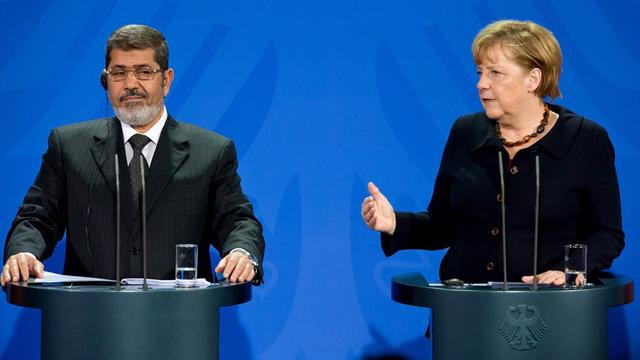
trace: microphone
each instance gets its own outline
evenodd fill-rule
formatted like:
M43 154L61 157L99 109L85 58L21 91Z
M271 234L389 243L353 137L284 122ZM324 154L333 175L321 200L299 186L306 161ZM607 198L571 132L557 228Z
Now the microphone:
M534 242L533 265L533 286L532 290L537 291L538 287L537 269L538 253L539 224L540 202L540 158L538 153L536 151L535 158L535 178L536 186L534 220ZM502 240L503 264L503 290L508 290L507 273L506 240L506 212L505 205L506 201L504 179L504 174L502 153L500 150L498 153L500 181L500 185L502 197L501 206L502 228Z
M503 290L506 291L508 290L507 274L507 267L506 244L506 211L505 206L506 200L504 178L504 173L502 151L498 151L500 181L501 195L502 193L501 209L502 231L502 246L503 260L502 258L503 266Z
M115 170L116 186L116 279L115 290L121 290L120 277L120 256L121 248L120 250L121 242L121 195L119 173L119 158L117 152L114 156L115 165L114 163Z
M533 270L533 290L537 291L538 287L537 268L538 246L539 222L539 211L540 189L540 173L539 156L536 152L535 163L536 189L535 205L535 209L534 234L534 247Z
M88 254L90 259L91 265L91 269L90 273L95 275L95 270L97 266L92 253L90 244L89 229L88 225L91 213L92 196L94 183L89 185L88 203L84 228L85 238L85 242Z
M143 269L143 284L142 288L144 291L148 290L147 275L147 260L146 229L146 192L145 169L145 160L143 155L141 153L140 158L141 187L141 207L142 237Z

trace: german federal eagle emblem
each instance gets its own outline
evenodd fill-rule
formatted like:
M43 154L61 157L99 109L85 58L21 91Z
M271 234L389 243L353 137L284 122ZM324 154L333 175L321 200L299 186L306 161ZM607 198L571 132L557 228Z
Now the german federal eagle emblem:
M547 326L540 317L539 311L535 306L523 305L510 306L503 322L499 330L511 348L520 351L526 351L537 348L541 341Z

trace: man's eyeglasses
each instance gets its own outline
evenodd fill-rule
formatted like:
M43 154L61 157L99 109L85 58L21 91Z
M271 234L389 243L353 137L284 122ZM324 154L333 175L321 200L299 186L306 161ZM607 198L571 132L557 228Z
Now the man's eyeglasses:
M116 82L120 82L125 81L127 77L129 72L133 73L136 79L141 80L149 80L153 79L156 73L165 71L161 69L153 69L147 66L143 66L133 69L129 69L122 67L115 67L108 70L103 70L109 77L109 79Z

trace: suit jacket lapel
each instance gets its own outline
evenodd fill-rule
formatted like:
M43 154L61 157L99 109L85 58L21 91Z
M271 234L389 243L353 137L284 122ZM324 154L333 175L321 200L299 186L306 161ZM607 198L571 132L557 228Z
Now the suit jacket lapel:
M163 129L152 160L147 179L147 214L151 213L162 192L177 171L188 157L190 149L188 138L181 129L179 125L170 115Z
M113 192L115 190L115 179L114 158L117 148L117 140L116 131L118 130L116 127L117 123L112 119L106 119L103 124L97 128L93 135L94 142L91 151L93 158L97 165L106 182Z
M133 229L135 217L133 213L132 200L128 170L124 148L122 132L119 121L115 118L105 119L104 126L99 127L93 135L94 141L91 151L93 157L105 181L114 194L114 205L115 201L116 184L115 179L115 161L114 154L118 153L119 163L121 198L121 205L122 217L124 223L130 230Z

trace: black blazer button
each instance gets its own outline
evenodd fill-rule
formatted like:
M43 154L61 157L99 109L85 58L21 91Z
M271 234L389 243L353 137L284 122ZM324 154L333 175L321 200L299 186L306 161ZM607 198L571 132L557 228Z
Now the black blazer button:
M495 267L495 263L491 261L489 261L486 265L486 270L488 271L492 271Z
M512 166L509 170L511 174L511 175L515 175L517 174L519 170L518 170L517 166L513 165L515 166Z
M131 247L130 250L130 254L133 255L138 255L140 253L140 249L137 247Z
M494 228L491 229L490 232L492 236L496 236L500 233L499 229L494 227Z

